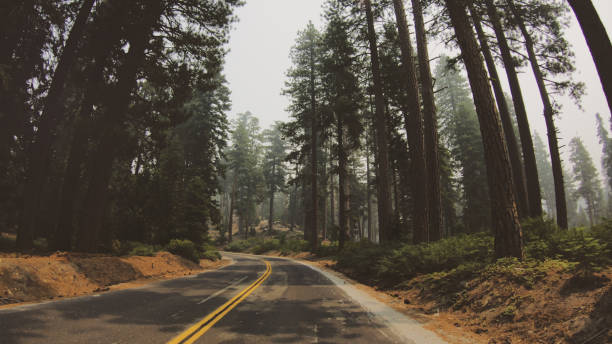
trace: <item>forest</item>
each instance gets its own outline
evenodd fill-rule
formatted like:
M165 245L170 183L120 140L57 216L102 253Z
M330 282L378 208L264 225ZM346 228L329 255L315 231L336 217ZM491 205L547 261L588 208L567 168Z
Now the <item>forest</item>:
M612 46L603 21L591 0L325 0L322 25L309 24L296 35L282 92L288 101L287 119L262 129L258 114L246 111L232 117L231 90L224 73L229 41L242 0L7 0L0 3L0 202L0 251L26 255L68 251L90 254L151 255L164 249L192 260L220 257L217 250L288 255L302 252L334 261L334 268L360 282L388 289L434 293L435 307L465 310L475 304L466 295L496 279L501 287L488 289L484 295L499 295L494 325L517 319L523 299L511 293L534 288L552 275L566 281L559 295L569 290L592 291L589 315L602 314L604 320L573 336L572 344L601 341L612 323L604 301L612 273L612 120L610 113L592 113L582 101L585 91L566 32L571 18L579 23L599 78L608 106L612 111ZM563 137L556 123L568 98L596 120L602 159L595 162L581 137ZM529 108L520 74L533 76L541 108ZM430 39L445 42L447 54L433 54ZM543 117L547 133L538 134L529 123ZM535 331L548 339L560 335ZM490 306L484 300L476 314ZM517 286L510 294L502 285Z
M568 96L580 104L585 86L576 80L574 54L563 32L571 16L577 16L608 102L612 107L612 49L604 26L590 0L446 0L376 1L326 0L323 27L306 26L295 39L283 94L290 100L289 119L262 130L256 114L245 112L230 120L230 93L223 72L228 40L241 0L103 0L10 0L1 4L0 109L0 232L16 235L13 243L5 236L2 245L23 252L38 250L92 252L114 252L130 241L163 248L174 240L174 245L222 245L262 233L272 236L277 228L304 233L300 248L314 252L322 250L342 252L358 242L385 247L432 245L441 240L484 240L491 258L571 258L594 270L610 264L612 251L612 183L612 141L607 118L595 113L603 160L595 163L579 136L568 140L569 161L563 161L555 119L562 110L558 99ZM544 113L526 107L517 73L534 74ZM431 57L427 45L429 37L443 38L458 54ZM529 120L543 115L547 130L545 138L532 131ZM501 72L509 83L502 85Z

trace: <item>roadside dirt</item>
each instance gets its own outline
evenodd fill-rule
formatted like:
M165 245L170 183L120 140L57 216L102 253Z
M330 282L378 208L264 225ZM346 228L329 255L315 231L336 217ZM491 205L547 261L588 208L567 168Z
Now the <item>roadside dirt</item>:
M189 275L216 268L229 264L231 260L221 260L217 261L201 260L199 265L175 255L165 252L160 252L152 257L133 256L129 257L120 257L90 254L64 253L59 252L46 256L35 256L0 253L0 308L11 307L24 302L32 302L62 298L133 287L159 280Z
M450 343L457 344L479 343L494 344L607 344L612 343L612 268L606 269L591 279L582 279L573 274L552 269L536 281L527 284L502 274L479 276L451 285L440 285L442 278L437 281L428 280L422 276L409 281L404 288L396 290L381 290L360 283L335 270L335 260L321 259L307 253L302 253L288 257L314 265L338 276L387 305L419 321ZM276 251L268 255L281 256Z

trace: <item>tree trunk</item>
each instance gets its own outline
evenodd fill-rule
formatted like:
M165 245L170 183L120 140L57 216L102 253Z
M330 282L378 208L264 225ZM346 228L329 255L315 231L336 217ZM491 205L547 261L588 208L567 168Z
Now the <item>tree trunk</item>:
M17 247L21 249L31 248L33 244L33 235L40 209L41 196L48 172L48 166L50 158L53 140L53 131L62 119L62 98L66 79L76 60L79 42L83 35L85 27L95 0L84 0L71 30L54 73L51 85L45 100L44 108L37 127L37 137L30 150L27 177L24 194L24 205L17 237Z
M144 10L146 14L136 28L132 30L133 35L130 41L130 47L125 62L119 70L118 83L114 91L114 96L106 113L105 125L97 148L83 207L83 216L79 230L77 246L80 251L93 251L97 249L97 242L103 218L103 210L108 198L108 187L112 172L113 162L116 154L117 144L123 136L122 125L131 100L131 93L136 85L136 76L145 56L145 51L152 33L154 23L158 20L162 10L161 1L157 0L148 3Z
M318 176L317 169L318 165L317 156L317 142L318 128L316 108L315 85L315 59L314 42L311 42L310 51L310 85L311 119L311 188L312 216L311 231L309 240L312 252L317 249L318 239L318 227L319 223L318 216L318 187L317 182Z
M365 9L367 20L368 34L373 84L375 99L375 116L374 120L375 124L377 154L377 183L378 205L378 218L380 237L381 241L386 242L391 241L393 232L390 223L392 216L391 198L389 176L388 138L387 117L385 111L384 98L383 94L377 43L377 38L374 26L374 20L370 0L364 0Z
M525 44L528 54L529 59L544 107L544 115L547 128L548 140L553 173L555 188L555 195L557 215L557 223L559 227L564 228L568 227L566 200L562 166L557 136L557 130L554 121L554 116L555 112L551 101L549 95L535 52L533 40L526 27L520 14L512 1L508 0L507 2L511 10L525 40Z
M523 166L522 161L509 110L492 54L491 53L488 42L482 27L479 15L471 4L470 6L470 13L474 23L482 52L488 69L491 82L494 92L504 132L511 164L514 183L517 200L518 213L520 218L529 218L528 195L526 188Z
M492 0L485 0L489 18L495 32L509 83L516 115L523 155L529 205L529 216L534 217L538 217L542 216L542 209L541 192L533 142L525 105L514 61L496 8Z
M466 67L473 95L482 134L491 203L492 221L495 237L495 257L516 257L520 259L524 258L524 253L521 226L518 217L516 206L510 162L499 115L495 103L488 80L487 73L472 30L463 0L446 0L450 18L461 50L464 63Z
M348 216L349 216L348 209L348 203L349 201L347 196L348 176L347 166L348 162L347 152L345 151L344 140L343 115L337 112L337 129L338 159L339 191L339 237L338 235L339 243L339 249L343 249L350 230Z
M268 229L271 234L273 227L273 217L274 199L275 187L273 183L270 188L270 195L269 212ZM276 164L275 158L273 158L272 173L272 177L274 181L275 176L275 172Z
M415 24L415 28L419 66L419 71L421 86L421 93L423 105L424 129L425 151L426 155L428 178L427 189L429 205L429 219L428 223L429 227L429 241L436 241L442 238L442 213L440 181L440 169L439 165L438 140L437 113L435 102L432 77L430 67L428 48L422 6L420 0L412 0L412 7Z
M370 164L369 140L370 136L369 129L367 133L366 146L366 184L367 206L367 220L368 238L370 242L373 242L374 240L372 228L372 218L371 199L372 195L371 194L371 187Z
M612 114L612 63L610 59L612 55L612 45L605 28L591 0L568 0L569 3L573 10L580 25L598 72L603 89L611 112Z
M228 224L228 229L227 227L228 235L228 242L232 242L233 223L234 205L235 201L236 181L236 176L234 173L232 184L232 189L230 199L229 211Z
M414 199L412 219L413 225L413 243L429 242L429 229L428 224L429 218L428 207L429 209L428 190L429 179L425 154L423 119L419 96L419 88L414 61L412 48L403 0L393 0L394 7L398 30L402 64L406 84L404 85L407 96L406 112L403 117L410 150L412 193Z

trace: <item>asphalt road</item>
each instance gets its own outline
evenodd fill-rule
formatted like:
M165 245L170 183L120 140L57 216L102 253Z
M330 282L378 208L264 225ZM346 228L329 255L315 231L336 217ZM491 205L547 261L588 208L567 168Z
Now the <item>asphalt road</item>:
M0 343L166 343L194 328L203 319L213 317L216 322L199 337L191 333L185 342L206 343L406 343L412 342L391 329L381 316L374 315L323 274L299 263L283 259L263 258L271 264L269 269L262 258L228 254L236 262L226 267L194 276L155 283L139 288L0 310Z

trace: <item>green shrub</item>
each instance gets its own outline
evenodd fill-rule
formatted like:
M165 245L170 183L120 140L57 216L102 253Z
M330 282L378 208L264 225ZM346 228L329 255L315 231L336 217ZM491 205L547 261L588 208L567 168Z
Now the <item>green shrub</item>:
M585 276L592 274L593 272L600 271L611 263L609 256L610 252L606 245L594 237L585 229L578 228L569 230L561 237L558 243L558 257L577 263L576 269Z
M185 239L172 239L169 243L166 248L169 252L180 256L184 258L192 261L198 264L201 257L201 255L196 245L192 241Z
M132 256L153 256L155 255L157 251L152 245L144 244L136 241L134 247L130 250L129 255Z
M208 243L205 243L201 245L201 258L213 261L217 261L217 260L221 259L221 255L216 248L216 247Z
M246 252L250 247L250 243L246 240L236 240L229 243L229 244L225 246L225 250L232 252Z

